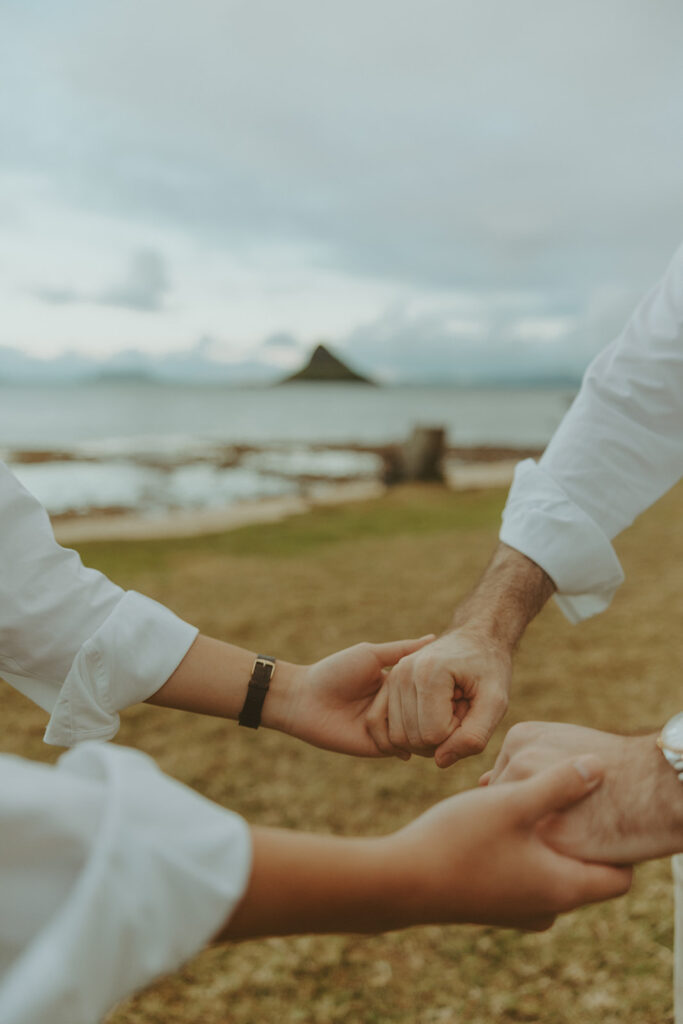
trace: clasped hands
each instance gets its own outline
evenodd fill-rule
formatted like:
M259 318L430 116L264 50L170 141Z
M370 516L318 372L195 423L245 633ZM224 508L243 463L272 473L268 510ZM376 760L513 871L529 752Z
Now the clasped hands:
M494 770L483 779L485 786L445 800L386 840L392 858L407 862L434 859L433 871L421 873L435 878L457 877L458 913L444 901L443 920L470 920L534 929L548 927L559 912L624 893L630 886L630 868L613 866L642 859L642 848L632 844L621 849L596 842L592 824L596 799L613 800L612 764L620 755L619 737L610 737L612 744L597 741L605 734L563 727L562 743L553 735L543 741L543 726L513 728ZM264 724L326 749L362 756L434 754L442 767L483 749L506 708L512 658L502 650L482 642L475 632L462 630L437 639L432 634L418 639L380 644L360 643L307 666L280 665L279 685L274 685L264 708ZM534 757L522 755L524 747L533 739ZM414 894L423 907L429 900L429 892ZM443 883L435 907L445 898Z
M354 650L357 666L366 661L365 686L358 689L358 701L348 703L350 678L337 692L339 716L353 714L358 733L353 749L341 742L340 719L329 714L314 729L327 729L329 741L336 737L335 749L373 756L433 756L440 767L448 767L464 757L482 752L507 709L512 666L512 651L475 627L466 626L436 638L432 636L391 645L360 645ZM595 795L562 813L548 816L540 831L546 843L567 857L612 864L630 864L683 851L683 787L656 747L655 736L623 737L575 725L531 722L512 726L493 768L482 776L481 785L492 786L528 779L588 753L599 758L604 781ZM349 655L346 651L318 663L321 679Z

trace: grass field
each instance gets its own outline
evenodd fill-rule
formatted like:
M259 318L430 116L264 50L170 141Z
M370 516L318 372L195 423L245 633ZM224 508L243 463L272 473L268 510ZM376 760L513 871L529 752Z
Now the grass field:
M387 936L275 939L207 951L183 969L113 1012L112 1024L264 1024L385 1022L389 1024L486 1024L523 1021L547 1024L661 1024L671 1020L672 905L669 863L660 861L640 868L628 898L563 917L549 933L528 935L477 927L429 927ZM507 727L524 719L564 720L622 732L652 730L681 707L683 519L683 489L677 488L621 539L618 548L628 577L608 614L574 628L551 606L529 630L518 657L511 710L486 753L443 773L427 760L366 762L320 752L277 734L242 732L233 723L142 706L126 712L117 741L147 751L171 774L257 823L341 833L389 832L443 796L474 784L482 770L492 763ZM210 634L293 660L308 661L360 639L385 640L445 628L454 603L472 585L492 550L504 495L498 491L452 495L437 488L402 489L367 505L325 509L275 525L252 527L219 536L149 543L83 545L82 557L123 585L156 597ZM49 761L59 754L40 743L46 716L2 684L3 750Z

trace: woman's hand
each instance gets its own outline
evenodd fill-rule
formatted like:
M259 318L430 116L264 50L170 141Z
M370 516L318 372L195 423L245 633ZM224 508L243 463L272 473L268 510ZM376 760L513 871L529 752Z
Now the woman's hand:
M398 832L381 838L356 838L304 834L284 830L256 828L252 830L253 862L247 893L218 938L238 939L258 936L334 932L376 932L432 923L482 923L533 930L549 928L558 913L624 894L630 886L631 869L589 864L563 856L544 844L538 833L540 822L577 803L600 785L603 767L593 755L559 764L527 781L466 792L442 802Z
M394 846L394 856L404 863L406 872L413 864L411 893L413 918L407 923L470 922L537 930L551 926L557 914L591 902L597 902L623 894L630 888L631 869L588 863L559 854L542 840L542 821L579 803L602 783L603 764L591 754L557 764L528 780L466 792L441 802L386 841Z
M359 756L377 757L394 755L407 759L410 755L389 745L379 747L367 729L367 713L385 678L385 669L434 640L433 634L421 638L385 643L360 643L331 655L310 666L278 665L263 710L263 723L323 749Z

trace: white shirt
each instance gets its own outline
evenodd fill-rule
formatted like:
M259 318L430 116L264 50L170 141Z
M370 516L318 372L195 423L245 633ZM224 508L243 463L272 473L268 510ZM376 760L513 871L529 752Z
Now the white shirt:
M610 541L683 476L683 245L675 254L661 281L642 299L622 333L590 364L578 395L537 465L532 459L519 463L505 509L500 540L525 554L544 569L556 585L558 603L569 619L575 622L606 609L624 576Z
M84 743L51 767L0 754L0 1023L5 1024L94 1024L115 1002L196 954L226 920L245 891L252 856L246 822L163 775L145 755L100 743ZM155 693L178 666L198 632L153 600L120 589L100 573L84 568L76 554L57 545L45 511L0 462L0 674L51 713L45 740L62 745L112 738L118 727L120 710Z

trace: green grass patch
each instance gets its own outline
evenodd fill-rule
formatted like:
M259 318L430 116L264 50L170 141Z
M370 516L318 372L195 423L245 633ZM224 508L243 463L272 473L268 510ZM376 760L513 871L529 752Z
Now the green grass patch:
M115 542L91 542L78 546L85 564L94 564L103 571L116 576L135 570L168 568L179 558L205 554L275 558L296 558L332 545L369 538L384 538L489 529L498 524L504 502L504 491L491 491L456 493L439 487L418 486L399 488L374 501L317 508L305 514L293 516L281 522L250 525L226 532L196 537L147 541Z

